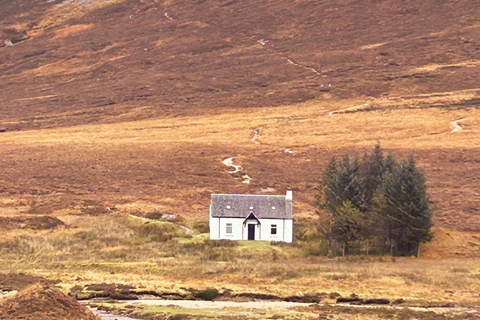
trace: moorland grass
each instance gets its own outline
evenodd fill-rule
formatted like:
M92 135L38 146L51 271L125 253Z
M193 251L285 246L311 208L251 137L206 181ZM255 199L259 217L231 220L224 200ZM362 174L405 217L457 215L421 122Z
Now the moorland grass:
M294 294L298 295L336 292L346 297L353 293L364 298L404 299L413 304L432 302L468 305L478 303L480 288L480 264L478 259L449 259L437 260L406 258L397 258L394 263L389 256L352 256L332 258L306 255L300 244L284 246L273 245L267 242L214 242L204 235L178 237L181 229L175 224L170 224L167 229L157 228L147 229L172 234L172 237L153 237L141 227L146 225L119 213L94 217L86 216L75 218L75 227L25 233L21 232L0 243L0 266L2 270L44 275L50 278L60 278L66 287L96 283L122 283L154 290L184 290L181 288L227 288L236 293L248 292L273 294L284 297ZM161 226L166 223L148 223Z

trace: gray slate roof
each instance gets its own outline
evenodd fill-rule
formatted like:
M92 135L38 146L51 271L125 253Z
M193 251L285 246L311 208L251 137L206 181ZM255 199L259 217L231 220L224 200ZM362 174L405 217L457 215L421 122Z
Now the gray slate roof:
M292 219L292 202L285 199L285 195L255 195L233 194L211 194L211 211L212 217L214 217L247 218L252 211L258 219L277 219Z

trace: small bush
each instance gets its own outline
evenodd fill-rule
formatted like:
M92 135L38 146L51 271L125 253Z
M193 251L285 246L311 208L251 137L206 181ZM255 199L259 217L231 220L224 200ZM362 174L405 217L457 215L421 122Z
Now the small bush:
M200 233L209 233L210 229L209 228L209 222L207 221L199 221L194 224L193 229L199 232Z
M289 247L293 246L293 244L291 243L289 243L281 241L271 241L270 244L272 246Z
M200 259L206 261L234 261L236 258L235 252L232 249L228 248L212 248L208 250L206 250L206 251Z
M220 240L210 240L208 239L204 241L205 246L214 248L215 247L234 247L239 246L239 242L238 241L222 239Z
M163 213L157 210L152 211L154 212L149 212L145 214L145 217L149 219L158 220L162 219ZM140 216L142 215L137 215Z
M301 243L300 246L305 257L306 256L327 256L328 254L328 242L324 240L325 241L306 241Z
M164 223L148 223L135 227L135 236L146 239L150 241L160 242L164 242L170 240L177 235L177 227L171 223L166 222Z

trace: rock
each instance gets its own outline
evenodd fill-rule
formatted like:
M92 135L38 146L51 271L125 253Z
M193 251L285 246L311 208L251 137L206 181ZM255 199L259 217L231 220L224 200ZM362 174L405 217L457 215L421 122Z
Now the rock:
M180 228L184 231L186 235L192 235L194 234L194 230L193 230L189 228L184 226L180 226Z
M5 47L9 47L13 46L13 44L11 40L8 39L4 41L5 45Z
M164 213L166 214L162 214L161 219L163 221L176 221L178 217L176 217L178 216L172 213Z

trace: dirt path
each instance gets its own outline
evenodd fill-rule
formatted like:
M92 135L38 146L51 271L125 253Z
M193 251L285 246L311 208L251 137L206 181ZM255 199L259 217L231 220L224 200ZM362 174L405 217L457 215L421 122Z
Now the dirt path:
M230 171L227 172L230 174L235 174L239 172L243 172L243 167L238 165L235 165L233 162L234 157L229 157L231 158L227 158L222 161L222 164L229 167L232 167L236 170ZM242 183L249 184L251 180L251 178L246 174L242 174Z
M460 119L455 121L453 121L449 124L451 124L452 129L451 133L456 132L463 130L463 128L457 123L463 120L465 120L465 118Z
M253 129L254 133L254 135L251 140L253 140L251 141L257 144L260 144L259 140L258 142L257 140L260 134L260 131L264 128L262 127L258 127Z
M316 74L316 75L321 76L321 73L319 72L315 69L314 68L303 65L296 62L291 59L288 58L284 58L288 61L287 62L298 67L300 67L311 71Z

